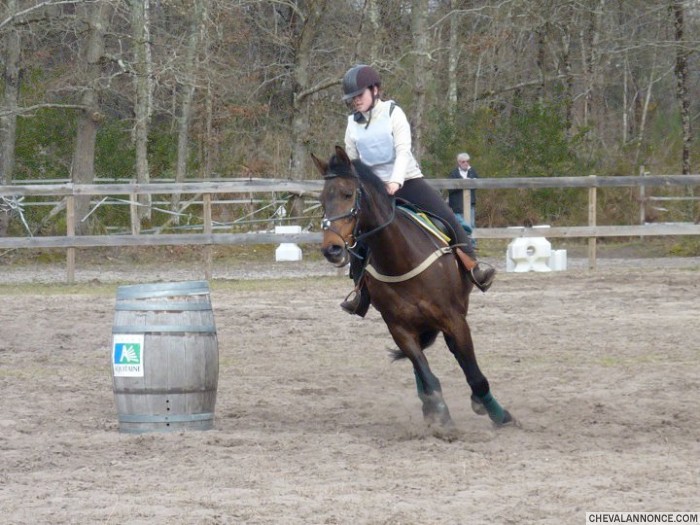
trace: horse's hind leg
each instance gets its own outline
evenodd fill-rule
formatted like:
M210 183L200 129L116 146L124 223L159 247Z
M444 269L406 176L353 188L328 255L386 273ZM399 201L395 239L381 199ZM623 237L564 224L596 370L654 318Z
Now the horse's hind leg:
M469 329L465 321L465 327L462 331L461 341L459 343L456 337L445 334L445 340L448 347L457 360L465 375L472 392L471 401L473 410L480 415L487 414L496 425L505 425L515 421L509 412L500 405L491 392L489 382L479 368L474 352L473 343Z

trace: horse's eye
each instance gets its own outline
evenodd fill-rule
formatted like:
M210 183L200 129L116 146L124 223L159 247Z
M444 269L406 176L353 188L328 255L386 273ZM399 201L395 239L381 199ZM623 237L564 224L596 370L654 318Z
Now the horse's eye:
M342 192L342 198L346 200L351 200L353 197L353 193L351 192Z

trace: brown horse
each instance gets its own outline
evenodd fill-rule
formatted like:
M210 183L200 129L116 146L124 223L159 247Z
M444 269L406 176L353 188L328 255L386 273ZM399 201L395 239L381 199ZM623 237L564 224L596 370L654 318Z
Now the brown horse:
M418 224L386 191L384 184L369 167L356 160L351 162L343 148L337 147L335 155L325 162L312 155L315 164L325 180L320 199L324 210L322 251L327 261L342 267L360 242L369 248L368 264L362 278L370 293L372 305L379 311L399 349L395 357L407 357L413 364L418 393L423 405L424 418L429 425L436 424L443 428L453 428L453 422L443 397L439 380L432 372L423 350L434 342L439 332L443 334L447 346L458 362L472 391L472 407L477 414L488 414L495 424L503 425L514 421L508 411L502 408L492 395L488 381L477 364L470 329L466 319L472 283L449 246Z

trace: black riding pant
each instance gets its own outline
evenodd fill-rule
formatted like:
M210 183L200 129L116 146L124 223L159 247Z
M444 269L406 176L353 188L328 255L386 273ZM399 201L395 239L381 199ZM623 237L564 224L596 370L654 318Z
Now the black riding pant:
M435 215L446 222L455 233L456 243L462 245L461 249L471 257L476 258L471 238L462 227L454 213L438 192L422 177L405 181L403 186L396 192L395 196L407 201L421 209ZM356 283L364 267L364 259L368 250L362 245L358 245L355 249L360 258L351 253L350 264L350 276Z
M445 221L455 233L456 243L463 244L462 250L475 259L475 255L471 238L462 227L454 213L437 190L432 187L423 177L405 181L403 186L395 193L395 196L405 200Z

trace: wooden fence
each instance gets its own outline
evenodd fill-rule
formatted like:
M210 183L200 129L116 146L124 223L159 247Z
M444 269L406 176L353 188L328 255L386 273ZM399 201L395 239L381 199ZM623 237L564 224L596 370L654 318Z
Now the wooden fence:
M205 245L205 277L211 278L211 246L239 244L320 243L322 234L318 232L292 234L256 233L212 233L212 196L219 194L245 194L279 192L317 198L324 184L321 180L298 181L271 179L242 179L233 181L209 182L133 184L44 184L0 186L0 196L11 198L34 196L52 196L66 199L66 218L67 232L65 236L22 237L0 237L0 249L65 248L67 252L67 282L74 282L76 248L183 245ZM597 188L638 187L641 195L645 187L700 186L700 175L659 175L642 177L634 176L606 177L591 176L573 177L487 179L428 179L437 190L458 189L478 189L483 190L506 189L580 188L588 190L588 224L583 226L548 228L545 235L550 238L588 238L589 268L596 269L596 238L603 237L700 235L700 224L686 223L597 226ZM132 235L76 235L75 198L79 196L128 196L131 203L132 225L136 222L136 203L139 194L162 194L202 195L202 233L172 234L138 234L138 228L132 228ZM478 228L473 236L479 239L506 239L543 236L539 228L511 227L507 228Z

